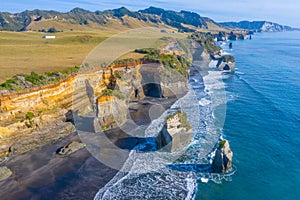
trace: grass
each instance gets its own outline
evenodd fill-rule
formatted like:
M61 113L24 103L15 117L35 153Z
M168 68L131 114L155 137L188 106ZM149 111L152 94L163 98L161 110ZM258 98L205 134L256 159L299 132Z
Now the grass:
M3 90L15 91L19 91L28 88L28 87L41 86L46 84L55 83L73 74L75 74L80 71L80 66L76 66L74 67L65 69L61 71L45 72L43 75L32 72L29 74L18 74L9 79L8 79L4 82L0 84L0 90L5 89Z
M167 120L171 119L172 118L177 115L181 116L180 117L180 121L181 125L177 128L183 127L184 128L190 129L192 128L188 121L188 118L186 112L180 110L176 112L168 116L167 115Z
M218 146L219 149L223 148L226 142L226 140L221 141L219 143L219 148Z
M120 99L124 100L125 98L123 94L118 90L115 90L107 89L103 91L100 97L110 96L114 96Z
M115 34L125 30L116 23L116 27L114 28L113 19L109 25L97 26L91 23L89 26L76 25L76 27L71 27L69 23L63 24L65 23L55 24L58 22L52 21L43 21L43 23L32 23L29 29L36 31L22 32L18 32L0 31L0 83L4 82L8 79L18 74L29 74L32 72L39 74L43 74L47 72L59 71L76 66L80 66L92 50L101 42ZM151 47L157 48L168 43L168 40L159 39L167 35L156 31L153 36L153 41L149 38L144 39L143 35L137 33L137 39L134 34L130 36L135 39L136 44L133 45L131 40L126 40L115 38L116 44L111 44L112 51L115 52L116 45L119 49L119 41L124 41L128 46L132 45L132 50L136 49L139 46L151 45ZM122 60L128 58L132 58L136 60L140 59L145 55L134 52L127 52L118 59ZM137 21L130 21L130 27L133 28L142 27L146 25ZM37 30L43 29L47 30L52 27L61 32L53 33L47 33L37 32ZM169 36L177 38L183 38L187 36L186 34L173 34ZM57 39L43 39L42 35L55 35ZM122 37L127 37L127 34L119 36ZM109 49L102 53L106 53L111 50Z
M55 35L57 39L43 39L42 37L45 33L31 32L14 32L0 31L0 82L3 82L9 78L17 74L29 74L33 71L39 74L46 72L66 69L77 65L81 65L83 61L90 51L101 42L113 34L113 32L103 31L67 31L47 35Z

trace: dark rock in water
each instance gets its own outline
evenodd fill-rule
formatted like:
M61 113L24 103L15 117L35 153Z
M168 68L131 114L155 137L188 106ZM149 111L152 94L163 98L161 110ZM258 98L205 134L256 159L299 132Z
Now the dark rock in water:
M167 121L165 125L162 130L158 136L156 140L158 147L163 147L165 151L170 152L174 152L179 151L186 147L191 142L192 134L192 128L189 123L187 119L187 114L183 111L179 111L169 116L168 115Z
M237 37L232 31L228 37L228 40L237 40Z
M234 72L235 68L235 60L233 56L229 55L226 55L222 56L222 57L218 59L218 62L216 66L219 71L229 71Z
M85 144L78 142L74 141L65 146L60 148L61 149L58 149L56 153L59 155L64 156L70 155L71 154L85 147Z
M230 70L230 67L227 63L223 68L223 70L227 70L225 71Z
M232 167L232 161L233 153L230 148L229 143L227 140L224 140L219 143L219 146L216 152L215 157L212 164L212 169L214 173L225 173L231 171Z
M230 50L231 48L232 50L233 45L231 42L229 45Z
M12 175L12 171L6 167L4 166L5 167L0 167L0 181L2 181L8 178Z

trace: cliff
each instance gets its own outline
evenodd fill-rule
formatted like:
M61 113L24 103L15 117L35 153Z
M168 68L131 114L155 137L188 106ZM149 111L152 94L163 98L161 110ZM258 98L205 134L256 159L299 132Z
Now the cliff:
M173 152L179 151L187 147L191 141L192 137L192 128L189 123L187 117L186 113L182 111L179 111L167 117L166 123L160 133L156 139L158 147L163 148L164 151Z
M102 95L109 88L122 90L127 99L134 99L134 88L141 88L141 76L139 72L141 63L132 63L129 67L128 74L135 75L133 80L133 76L129 76L128 79L123 80L115 78L115 72L124 69L119 66L112 66L112 70L108 69L104 71L89 71L74 75L57 83L29 89L19 92L4 94L0 94L0 158L8 155L24 153L36 147L51 141L59 139L71 133L75 128L73 124L72 112L82 116L92 111L96 110L96 99ZM118 99L112 99L111 104L116 105L120 103ZM98 101L98 109L105 107L100 105L105 102ZM142 89L138 96L144 97Z
M164 66L155 60L143 60L145 61L130 62L112 65L108 69L102 70L94 70L82 72L71 76L57 83L33 88L17 92L0 94L0 157L10 156L16 154L24 153L43 144L62 138L74 131L74 114L76 119L83 120L92 113L96 113L96 118L93 123L99 122L101 130L105 130L122 125L127 119L128 102L132 100L138 100L155 93L159 97L179 96L184 94L187 90L187 77L182 75L178 70L168 66Z
M235 69L235 60L233 56L229 55L222 55L222 48L218 46L217 47L215 43L218 39L216 38L220 38L220 40L226 40L226 36L227 38L229 34L220 32L219 34L214 34L207 32L209 33L196 33L192 34L191 38L195 40L197 42L203 47L203 52L202 50L201 56L203 60L213 60L217 61L216 68L217 70L222 71L228 71L233 72ZM230 35L235 35L233 36L237 37L237 34L242 34L240 33L235 33L231 32Z
M127 118L127 112L128 108L124 100L118 99L117 97L113 96L105 96L97 99L97 115L98 121L103 130L106 130L110 128L116 127L120 127L122 124L126 122Z
M290 26L281 25L276 23L264 21L251 21L253 22L247 21L242 21L238 22L226 22L218 23L221 25L227 28L238 29L243 29L258 32L276 32L289 31L298 30L300 29L290 27Z

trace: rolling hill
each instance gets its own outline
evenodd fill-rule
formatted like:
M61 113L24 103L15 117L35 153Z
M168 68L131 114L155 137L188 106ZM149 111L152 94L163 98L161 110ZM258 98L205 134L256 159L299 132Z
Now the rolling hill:
M44 32L53 27L58 30L80 30L103 29L110 29L119 30L149 26L172 27L182 32L190 32L201 29L204 30L213 27L216 31L225 29L209 18L203 17L196 13L187 11L182 11L178 12L174 11L166 10L160 8L150 7L146 9L137 11L131 11L124 7L120 7L122 8L110 10L93 12L79 8L75 8L68 12L64 13L53 11L38 10L26 11L19 13L13 14L5 12L0 12L0 30L15 31L39 31Z

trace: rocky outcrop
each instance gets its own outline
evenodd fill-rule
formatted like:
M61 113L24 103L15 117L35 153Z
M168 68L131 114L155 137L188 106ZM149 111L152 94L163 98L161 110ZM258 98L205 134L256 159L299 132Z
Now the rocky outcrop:
M166 123L158 136L156 140L159 148L163 148L164 151L170 152L174 152L179 151L183 149L188 146L191 141L192 137L192 128L189 123L187 117L186 113L183 111L179 111L169 116L168 117Z
M85 144L75 141L74 141L70 143L65 146L60 148L60 149L57 150L57 154L61 156L67 156L85 147Z
M58 140L72 133L75 129L74 125L70 122L67 122L64 115L52 114L48 113L40 116L35 117L30 120L26 120L23 122L20 121L9 125L5 127L0 127L0 157L6 157L24 153L30 150L47 143L53 141ZM30 127L26 126L30 125Z
M212 169L214 173L226 173L232 170L232 161L233 153L230 148L229 144L230 143L226 140L220 142L217 150L216 151L214 159L212 165Z
M97 117L99 122L102 129L102 130L106 130L110 128L117 127L118 127L127 121L127 111L128 109L126 104L125 101L114 96L104 96L97 99Z
M233 57L231 56L224 56L220 58L219 57L218 62L216 66L219 71L229 71L233 72L235 69L235 61Z
M12 175L12 171L6 167L4 166L5 167L0 167L0 181L2 181L8 178Z

